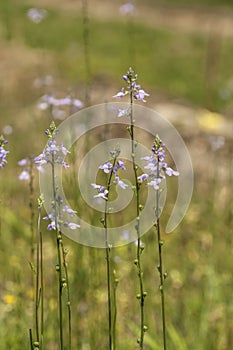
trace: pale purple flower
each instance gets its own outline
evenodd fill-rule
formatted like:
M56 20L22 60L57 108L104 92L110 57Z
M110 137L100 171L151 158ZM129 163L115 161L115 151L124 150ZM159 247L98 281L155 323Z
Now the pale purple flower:
M67 205L59 211L59 208L62 204L63 201L61 197L60 197L57 199L58 205L57 211L60 213L57 215L57 219L56 220L55 214L54 203L52 206L52 212L43 218L45 220L50 220L50 222L47 227L48 230L57 230L55 229L61 230L62 228L62 226L67 227L72 230L74 230L81 227L80 226L80 225L76 223L70 221L66 219L64 221L62 214L63 213L70 215L72 218L75 214L77 212L73 210ZM57 228L56 226L57 223Z
M147 174L143 174L137 177L140 182L142 182L146 181L149 177L149 175Z
M124 109L119 108L118 111L117 117L118 117L121 118L119 117L129 116L130 110L130 108Z
M72 217L78 212L73 210L67 205L65 205L63 209L64 212L68 214Z
M57 163L65 168L67 168L70 166L64 161L63 157L70 153L67 149L63 144L57 145L57 142L53 138L49 141L48 141L47 145L43 151L40 155L34 158L34 163L38 166L36 167L40 167L38 170L41 170L41 168L44 164L53 163L51 162ZM49 135L49 129L45 132ZM61 153L62 154L64 155L62 157Z
M73 106L79 109L83 108L84 105L83 102L78 99L73 99L72 102Z
M118 185L123 189L125 189L129 186L121 180L120 180L118 175L115 176L115 181L117 185Z
M58 147L55 140L50 140L52 141L49 141L46 147L46 152L56 154L59 150L59 145Z
M141 158L148 163L144 168L149 172L138 177L138 180L142 182L146 181L148 186L152 186L155 190L159 190L159 186L162 181L165 177L164 173L169 176L178 176L179 172L174 170L170 167L168 165L164 160L165 156L165 145L158 136L156 136L154 144L152 148L152 153L148 156Z
M173 176L171 175L178 176L179 174L179 172L175 171L171 168L170 167L166 167L165 169L165 173L169 176Z
M108 190L105 189L103 192L100 192L96 195L94 195L94 198L101 198L107 200L108 200L108 196L107 198L108 194Z
M136 91L135 95L134 95L136 100L146 102L145 97L150 95L143 90L144 89L140 89Z
M135 11L135 7L132 3L128 2L130 3L126 3L121 6L120 5L120 10L121 14L126 15L124 14L128 15L126 14L131 14Z
M142 89L140 85L136 83L138 76L138 75L133 73L135 72L130 67L127 73L128 74L123 75L123 80L128 84L126 89L123 86L122 90L112 97L118 98L122 98L128 94L138 101L146 102L145 97L149 96L149 94ZM118 113L118 117L121 117L125 115L128 116L128 112L125 111L120 109Z
M66 225L69 229L74 230L81 227L80 226L80 225L75 223L66 221L64 225L65 227Z
M69 168L69 164L65 162L61 156L58 156L57 159L57 163L65 168Z
M115 173L116 174L119 169L126 170L124 163L122 160L118 160L116 163L115 167L114 165L113 173Z
M159 178L156 179L155 177L155 179L150 181L151 182L147 182L148 187L149 186L152 186L155 190L159 190L159 184L161 183L161 179Z
M28 159L27 158L23 158L25 159L20 159L22 160L18 161L18 165L21 166L26 166L28 162Z
M24 169L20 174L19 176L19 180L24 180L28 181L30 179L30 175L28 169Z
M112 168L112 164L109 162L108 162L104 163L104 164L99 166L99 169L103 170L105 173L109 173L111 168Z
M0 168L4 168L4 167L7 162L6 158L8 153L10 152L6 150L5 151L5 146L7 143L7 142L3 137L2 135L0 138Z
M98 193L99 194L92 196L95 198L101 198L107 200L108 200L108 192L107 188L106 190L104 186L100 185L98 185L93 183L91 184L94 189L97 189Z
M48 13L48 11L44 9L32 8L31 8L27 11L27 15L30 20L37 24L39 23L47 17Z

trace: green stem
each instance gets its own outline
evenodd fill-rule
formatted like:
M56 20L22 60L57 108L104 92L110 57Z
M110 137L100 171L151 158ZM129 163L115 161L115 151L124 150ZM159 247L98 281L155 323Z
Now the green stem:
M113 350L116 350L116 328L117 312L117 308L116 295L118 282L119 282L117 278L116 279L116 274L114 270L114 280L113 297L114 312L113 319L113 327L112 325L113 331Z
M140 186L138 181L137 166L135 160L135 146L134 131L133 108L133 92L131 88L130 95L130 126L131 148L131 155L132 159L134 176L135 180L135 184L136 206L137 222L136 226L137 236L137 250L136 255L137 259L137 265L139 282L140 298L140 337L138 340L140 350L143 350L144 344L144 332L145 334L144 325L144 304L145 294L143 284L143 274L141 260L141 255L142 251L140 233L140 190Z
M63 265L65 274L67 293L67 303L68 321L68 332L69 348L67 349L71 350L71 343L72 339L71 334L71 305L70 294L69 279L67 265L66 256L66 252L63 243L62 239L61 242L61 247L62 251Z
M166 324L165 305L164 284L165 279L165 275L163 271L163 251L162 251L164 243L161 239L160 225L159 214L159 190L157 190L156 193L156 223L157 233L158 247L159 263L158 268L160 279L160 287L159 287L161 299L161 308L162 318L163 338L163 349L165 350L167 349L166 342ZM157 167L157 177L159 177L159 160L158 158Z
M110 249L108 239L108 221L107 223L108 215L108 200L111 183L111 181L113 174L113 170L115 166L116 162L116 158L115 156L113 163L111 172L108 180L107 189L108 193L107 195L107 199L105 202L104 222L103 222L105 233L105 243L106 263L107 284L108 296L108 316L109 336L109 350L112 350L112 336L113 332L112 327L112 311L111 290L111 286L110 265Z
M30 175L29 188L30 196L29 203L29 207L31 215L30 218L30 222L31 240L31 261L34 262L34 250L35 252L34 241L35 237L34 230L34 219L35 215L33 203L34 197L34 182L33 165L33 161L30 157L29 164L29 177Z
M84 53L84 60L86 79L85 98L85 105L88 106L90 105L90 95L91 75L90 62L89 43L89 26L88 7L88 1L86 0L82 0L82 7L83 27L83 33Z
M30 345L30 349L33 350L33 340L32 333L32 329L29 329L29 337Z
M38 230L37 234L36 251L36 282L35 289L36 287L35 305L35 325L36 337L36 341L39 342L39 315L40 297L40 292L41 290L39 285L40 275L40 241L39 237L40 223L40 212L39 210L38 221Z
M41 321L41 327L40 331L41 335L40 346L40 350L43 350L43 345L44 327L44 282L43 263L43 240L41 231L41 229L39 233L40 239L40 274L41 296L41 318L40 323ZM41 208L40 210L40 220L41 218Z
M55 165L54 154L52 154L52 164L51 162L52 168L52 182L53 192L54 212L55 217L56 237L57 245L58 271L58 294L59 314L59 330L60 346L60 350L64 350L63 341L63 319L62 298L62 268L61 247L61 237L60 232L58 228L58 219L57 214L58 216L57 204L57 200L55 178Z

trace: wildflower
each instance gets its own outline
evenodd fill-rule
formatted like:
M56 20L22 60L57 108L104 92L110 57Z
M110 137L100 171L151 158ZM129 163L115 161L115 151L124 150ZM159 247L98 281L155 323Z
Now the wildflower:
M63 211L67 213L72 217L78 212L76 211L75 211L68 207L70 206L66 205L65 206L63 209Z
M62 202L63 202L61 197L56 198L58 199L56 204L51 206L52 210L48 215L43 218L45 220L49 220L50 222L47 227L49 231L58 229L60 231L62 227L62 226L67 227L73 230L80 228L80 225L76 223L72 222L71 222L66 218L65 214L67 214L71 217L75 217L74 216L77 212L73 210L67 205L65 205L62 209ZM56 218L55 209L55 205L58 207L56 208L59 213Z
M121 6L120 5L120 10L121 14L125 15L126 14L131 14L135 11L135 7L132 3L128 2L130 3L126 3Z
M48 11L44 9L32 8L31 8L27 11L27 15L29 19L33 22L37 24L39 23L47 17L48 13Z
M6 141L2 135L0 138L0 168L4 168L4 167L7 162L6 158L8 153L10 152L5 150L5 146L8 142L7 139Z
M24 169L20 174L19 176L19 180L26 180L26 181L30 179L30 175L28 169Z
M94 198L101 198L107 200L108 200L108 192L110 192L106 189L105 188L104 186L99 185L92 183L94 184L91 184L94 189L97 189L98 193L97 195L94 195Z
M115 178L115 183L121 187L123 189L125 189L129 186L121 180L120 180L118 175L116 175Z
M111 168L112 168L112 164L109 162L105 163L104 164L99 166L99 169L102 169L105 173L109 173Z
M64 167L64 168L68 168L70 166L64 161L63 157L70 153L67 149L63 144L58 145L56 140L55 139L56 135L58 132L58 130L55 125L54 122L52 122L49 129L48 128L45 132L49 139L47 145L41 154L34 158L35 163L39 169L37 170L40 170L44 168L40 168L45 164L51 163L56 163Z
M124 163L122 160L117 159L120 153L120 149L116 148L114 151L110 151L110 155L112 156L112 160L107 162L102 165L99 166L99 169L103 170L105 174L106 173L114 174L115 176L115 180L111 183L108 184L108 188L105 188L104 186L93 183L91 184L93 188L97 190L98 194L93 196L95 197L93 198L101 198L107 200L108 200L109 189L112 184L113 183L114 183L119 186L123 189L127 189L128 185L122 181L117 173L120 169L122 170L126 170Z
M138 75L133 73L135 72L130 67L127 73L127 74L122 77L124 81L128 84L126 89L123 86L122 90L113 96L115 98L121 98L129 94L136 100L139 101L146 102L145 97L149 96L149 94L142 89L140 85L136 83L138 76ZM118 113L118 117L125 116L123 115L128 115L128 110L124 110L120 109Z
M37 108L43 111L50 108L53 116L56 119L62 120L63 119L67 116L67 112L71 112L73 113L82 108L83 106L83 102L76 98L73 98L69 95L66 96L61 98L56 98L55 96L46 94L42 96L41 95L40 101L37 106ZM69 110L67 111L68 106Z
M179 172L174 170L170 167L168 165L164 160L165 156L165 145L161 140L157 134L154 144L152 148L152 153L148 156L142 158L142 160L146 161L148 164L143 168L149 171L147 172L149 173L145 173L137 177L140 182L142 182L146 181L148 186L152 186L155 190L159 190L159 186L161 182L165 177L164 173L169 176L178 176Z

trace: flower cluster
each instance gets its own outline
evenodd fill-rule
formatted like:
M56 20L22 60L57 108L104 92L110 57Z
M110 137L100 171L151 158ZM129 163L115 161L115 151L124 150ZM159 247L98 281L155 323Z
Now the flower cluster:
M152 186L155 190L159 190L159 186L161 182L165 177L164 173L169 176L178 176L179 172L174 170L168 166L168 165L165 161L164 163L165 153L165 145L161 140L158 135L157 135L155 139L154 144L152 148L152 153L148 156L141 158L148 163L144 168L149 172L143 174L137 177L140 182L142 182L146 181L148 186Z
M63 202L62 198L58 196L57 203L51 206L52 210L48 215L43 218L45 220L50 220L50 222L47 227L48 230L57 230L61 231L62 226L74 230L81 227L78 223L71 222L66 218L67 214L72 218L74 217L77 212L77 211L72 210L68 205L62 206ZM56 209L55 207L56 204Z
M47 95L43 95L40 99L40 101L38 104L38 108L41 110L45 110L50 109L52 114L55 119L63 119L65 118L67 114L65 109L63 108L69 108L69 112L74 113L76 112L83 107L83 104L79 99L73 98L69 95L66 96L61 98L56 98L55 96L45 94Z
M112 184L115 184L119 186L123 189L125 189L129 186L119 178L118 172L121 168L121 170L126 170L124 163L122 160L117 159L120 153L120 152L119 148L115 150L110 152L110 153L112 157L111 161L108 161L104 163L105 164L99 166L99 169L103 170L104 173L108 174L112 177L113 174L115 177L112 183L111 182L107 188L104 186L93 183L91 184L93 188L97 190L98 194L93 196L95 197L93 198L101 198L105 200L108 200L109 189Z
M4 168L4 167L7 162L6 158L8 153L10 152L5 150L5 146L8 142L7 139L6 141L2 135L0 138L0 168Z
M131 67L129 69L126 75L123 75L123 80L128 84L126 88L123 87L122 90L112 97L119 98L121 98L129 94L132 95L133 98L138 101L146 102L145 97L150 95L144 91L139 84L136 83L138 76L137 74L134 74L134 72Z
M40 167L41 167L45 164L58 164L64 167L64 168L68 168L70 166L64 161L63 157L70 153L63 144L58 145L55 139L56 135L58 132L58 130L55 125L54 122L52 122L49 129L48 128L45 132L49 139L49 140L45 148L41 154L35 158L34 159L35 164Z
M48 11L45 9L31 8L27 11L27 15L29 19L33 22L37 24L44 20L47 16L48 15Z

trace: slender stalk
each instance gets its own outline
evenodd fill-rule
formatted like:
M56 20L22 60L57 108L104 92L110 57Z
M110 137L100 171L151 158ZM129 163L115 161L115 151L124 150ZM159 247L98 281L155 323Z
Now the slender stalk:
M156 190L156 210L155 208L156 221L157 237L158 247L159 263L157 267L159 272L160 280L160 284L159 288L161 299L161 308L162 318L163 338L163 349L165 350L167 349L166 342L166 324L165 305L164 284L165 279L166 277L166 273L164 273L163 268L163 251L162 251L164 243L162 239L161 238L160 223L159 216L159 190ZM158 157L157 166L157 178L159 178L159 159Z
M40 335L39 317L40 297L41 290L39 280L40 282L40 240L39 236L40 226L40 212L39 210L38 221L38 228L36 246L36 278L35 287L36 291L35 300L35 327L36 337L36 341L39 342L40 338L39 333Z
M30 345L30 349L33 350L33 340L32 333L32 329L29 329L29 337Z
M110 251L111 249L109 245L108 238L108 199L106 200L105 202L105 206L104 219L103 224L105 232L105 243L106 263L106 270L107 280L108 300L108 316L109 336L109 350L112 350L112 332L113 334L112 327L112 311L111 290L111 283L110 262ZM107 198L108 198L111 184L111 182L113 174L113 170L115 166L116 162L116 157L114 157L113 165L110 174L108 181L107 188L108 193Z
M63 266L64 268L67 293L67 301L66 306L67 304L68 320L68 336L69 348L67 349L71 350L72 345L72 341L71 316L71 306L70 293L69 278L68 274L67 263L66 259L67 253L64 247L63 241L61 239L61 246L63 262Z
M145 325L144 324L144 302L146 294L144 291L143 282L143 275L141 259L141 255L143 248L141 244L140 231L140 186L138 181L137 166L135 160L135 146L134 131L133 108L133 91L131 87L130 94L130 129L129 129L131 140L131 155L132 159L134 176L135 180L136 209L137 221L136 227L137 235L137 244L136 261L136 265L138 270L139 286L140 293L137 297L140 303L140 336L138 342L140 350L143 350L144 344Z
M40 252L40 284L41 288L40 297L41 308L40 321L40 350L43 350L43 346L44 328L44 281L43 262L43 239L41 230L39 230L39 234ZM39 220L38 224L40 228L41 212L41 208L39 208Z
M33 204L34 198L34 182L33 165L33 161L30 157L29 162L29 179L30 177L29 184L29 191L30 195L29 204L30 214L31 212L30 221L31 240L31 261L34 262L35 241L34 224L35 213Z
M59 315L59 332L60 346L60 350L64 350L63 339L63 318L62 297L62 288L63 290L62 281L62 266L61 245L61 237L60 232L58 228L58 220L57 213L58 215L57 204L57 200L55 178L55 163L54 154L52 154L52 160L51 164L52 168L52 177L53 199L54 205L55 223L56 231L57 251L58 265L57 269L58 275L58 293Z
M89 106L91 102L90 99L90 95L91 75L90 63L89 42L89 27L88 6L88 0L82 0L82 8L83 28L83 34L84 54L84 62L86 79L85 96L85 106Z
M117 308L116 295L118 283L119 281L117 277L116 279L116 273L114 269L114 280L113 297L114 312L113 319L113 326L112 324L113 332L113 350L116 350L116 328L117 312Z

